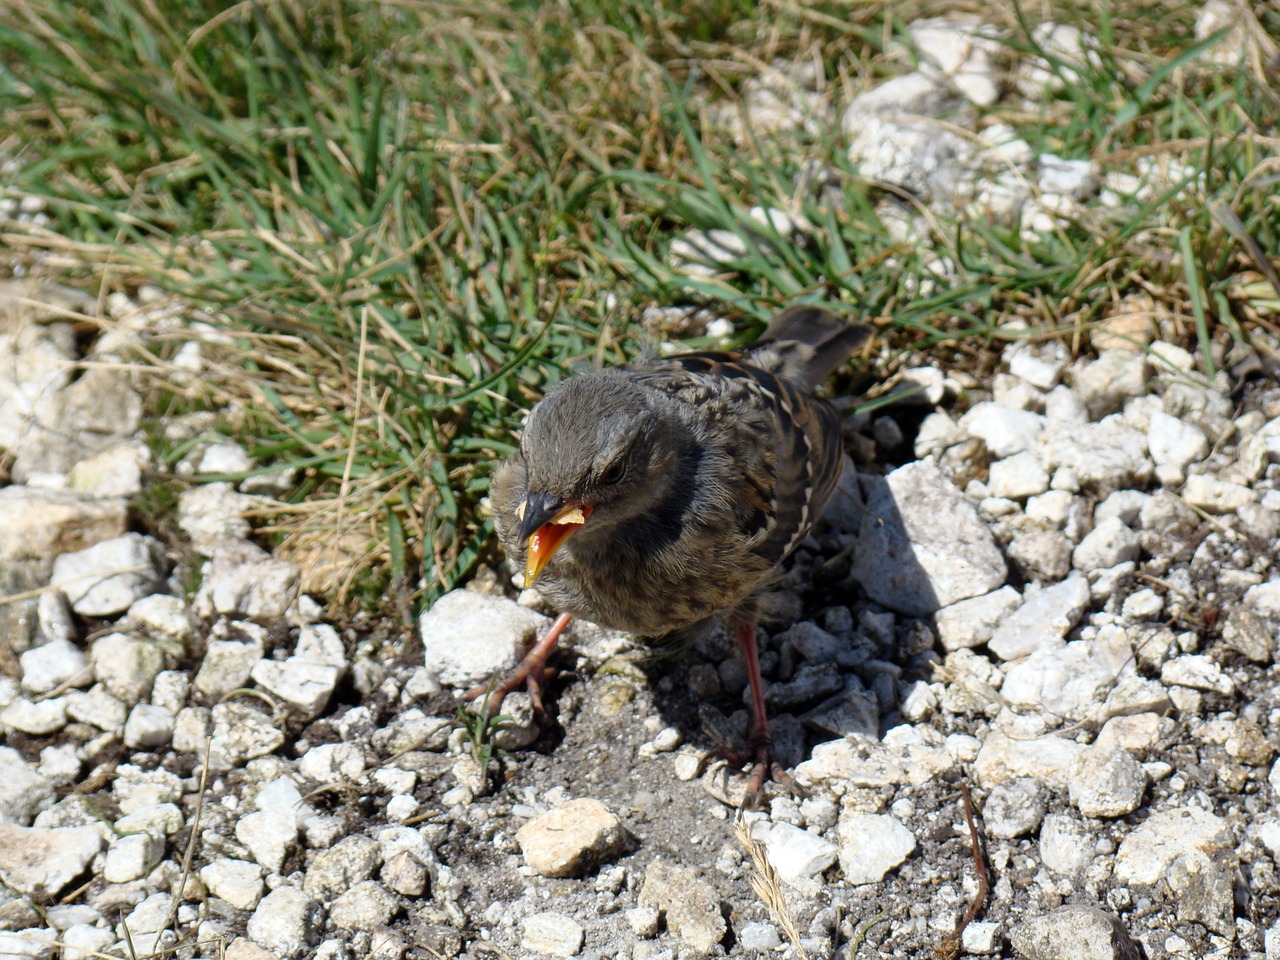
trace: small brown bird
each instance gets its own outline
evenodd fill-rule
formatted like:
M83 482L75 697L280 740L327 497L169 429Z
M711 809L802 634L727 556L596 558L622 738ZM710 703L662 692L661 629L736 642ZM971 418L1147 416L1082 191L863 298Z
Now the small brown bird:
M495 713L504 695L525 683L540 710L540 679L560 635L574 615L613 629L658 637L722 614L735 626L750 684L753 716L747 733L753 767L749 791L754 795L768 775L789 784L789 778L773 758L756 642L757 594L819 518L838 481L843 458L839 416L831 405L809 393L869 337L871 331L820 308L799 305L778 313L759 340L742 352L701 352L641 359L627 365L573 376L553 388L531 411L517 453L496 471L490 493L496 529L507 555L525 568L525 581L563 612L521 664L495 684L469 691L469 699L489 694L488 710Z

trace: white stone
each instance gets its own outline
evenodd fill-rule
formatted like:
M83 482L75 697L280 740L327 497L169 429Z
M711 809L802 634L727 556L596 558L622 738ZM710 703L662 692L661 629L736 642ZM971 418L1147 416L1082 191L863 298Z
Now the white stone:
M569 916L553 912L544 912L527 917L523 922L521 948L531 953L557 957L574 957L581 951L585 936L584 928Z
M210 640L193 683L196 690L207 696L221 698L232 691L246 686L253 669L263 656L264 650L263 639L256 630L240 631L241 639Z
M1070 770L1085 747L1077 742L1053 735L1034 737L1012 737L1000 730L992 730L984 740L974 764L974 773L980 785L986 790L1009 780L1031 776L1053 789L1063 790L1068 786Z
M1037 454L1050 472L1069 467L1079 486L1105 495L1115 490L1144 486L1151 478L1154 468L1147 455L1146 434L1131 427L1118 416L1110 416L1096 423L1070 424L1051 422L1041 438Z
M95 639L90 650L90 657L97 677L108 692L127 705L137 703L149 697L155 677L168 667L175 651L159 642L141 639L121 633L110 633Z
M53 564L52 584L66 595L76 613L86 616L108 616L124 612L138 598L157 591L160 586L160 577L154 563L161 546L154 539L133 532L76 552L60 555Z
M260 901L264 892L263 871L258 864L246 861L230 859L218 859L201 868L200 877L212 894L226 901L238 910L253 910Z
M1203 459L1209 453L1209 444L1203 431L1197 426L1156 410L1150 416L1148 431L1148 445L1151 456L1156 465L1158 479L1167 485L1176 485L1182 481L1187 466Z
M468 687L485 682L515 666L524 649L551 625L548 619L505 598L488 596L465 590L455 590L441 598L421 616L419 624L425 655L425 668L445 686Z
M1243 485L1202 474L1196 474L1187 478L1182 493L1183 498L1187 504L1213 514L1227 514L1235 512L1245 505L1255 502L1256 498L1254 491Z
M1060 643L1079 620L1091 599L1088 581L1082 576L1074 575L1062 582L1043 588L1028 598L998 626L987 646L994 654L1004 660L1018 659L1045 645Z
M1045 428L1045 417L1028 411L1010 409L985 400L975 405L959 420L959 425L971 435L981 440L993 457L1001 459L1020 453L1034 451Z
M1071 557L1075 569L1087 572L1110 568L1122 562L1137 560L1141 555L1139 537L1117 517L1109 517L1097 525L1076 547Z
M1048 814L1044 818L1040 831L1039 849L1042 861L1047 868L1061 875L1070 877L1079 875L1094 857L1094 845L1088 829L1083 823L1065 814Z
M6 746L0 746L0 822L9 821L18 824L29 824L38 813L53 803L55 792L53 785L30 766L16 750Z
M316 925L316 913L317 905L295 886L284 885L273 890L261 901L248 922L247 933L255 942L281 956L300 954L307 946Z
M989 470L988 486L992 496L1018 500L1025 500L1030 497L1042 494L1049 489L1049 475L1033 454L1026 451L992 463Z
M158 861L163 848L163 840L146 833L134 833L115 837L109 845L104 862L103 879L110 883L126 883L143 878Z
M127 529L127 501L120 498L97 499L74 492L32 488L14 484L0 488L0 558L11 561L40 560L79 550L120 535Z
M1181 656L1165 663L1161 668L1161 682L1170 686L1174 685L1229 695L1235 693L1235 684L1223 671L1221 666L1204 655L1195 654Z
M840 867L847 883L855 885L880 882L889 871L906 860L916 848L916 841L910 830L892 816L860 813L847 813L841 817L837 827Z
M219 615L241 618L269 625L283 618L296 597L300 572L296 564L274 558L258 547L246 541L219 541L202 570L202 582L194 603L194 610L199 617L211 619Z
M822 873L835 862L839 852L838 847L818 835L781 821L774 823L765 839L765 850L769 860L785 883L795 884L820 878Z
M1016 588L1005 586L990 593L958 602L939 610L935 616L935 627L945 650L976 647L990 640L998 625L1014 610L1020 605L1022 599Z
M20 894L45 899L55 897L87 868L103 845L102 833L98 825L47 829L22 827L0 819L0 877L8 887Z
M126 746L136 749L152 750L165 745L172 739L174 727L174 714L166 707L149 704L137 704L130 712L124 728L124 739Z
M1082 752L1072 768L1068 787L1071 801L1084 816L1113 818L1125 815L1137 809L1140 804L1147 785L1147 775L1141 764L1126 750L1089 748Z
M97 454L76 463L68 476L68 486L71 490L99 498L112 497L133 497L141 491L144 469L151 467L151 452L144 442L130 441L109 448Z
M1175 859L1190 851L1198 851L1210 857L1216 857L1235 847L1227 822L1209 812L1192 806L1154 813L1131 831L1121 842L1115 861L1115 876L1122 883L1154 885L1164 877Z
M212 556L222 541L244 541L250 533L250 525L244 515L265 503L261 498L237 492L231 484L226 482L215 482L196 486L180 494L178 505L178 525L189 538L194 549L203 556Z
M860 548L855 554L853 574L872 598L893 610L923 616L963 599L985 594L1003 585L1008 572L990 530L951 482L934 463L918 461L899 468L881 480L873 480L860 534Z
M282 661L259 659L251 668L250 676L257 685L295 707L308 719L318 716L330 700L340 678L339 669L333 666L295 656Z
M45 694L66 686L86 686L92 683L94 674L84 653L79 647L67 640L57 639L26 651L18 658L22 675L21 686L24 692L34 695Z

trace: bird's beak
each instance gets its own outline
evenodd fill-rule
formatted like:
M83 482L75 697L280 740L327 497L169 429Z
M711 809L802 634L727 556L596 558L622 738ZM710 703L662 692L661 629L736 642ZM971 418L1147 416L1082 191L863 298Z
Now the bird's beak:
M582 504L539 493L530 493L519 507L521 524L518 539L527 540L527 555L524 587L533 586L545 565L573 533L577 532L590 516L591 508Z

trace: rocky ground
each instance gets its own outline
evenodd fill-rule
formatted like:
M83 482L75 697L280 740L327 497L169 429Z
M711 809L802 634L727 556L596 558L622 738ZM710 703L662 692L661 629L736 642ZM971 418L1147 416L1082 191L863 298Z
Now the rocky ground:
M519 695L494 729L460 717L454 692L494 675L548 620L504 575L489 571L424 614L416 634L382 623L333 624L298 587L298 568L255 545L247 519L295 482L288 472L193 486L176 503L177 540L139 533L137 505L147 477L244 473L254 465L239 443L213 434L211 415L180 417L164 425L165 443L185 453L170 467L151 455L129 358L140 337L187 320L148 293L109 299L100 332L85 333L98 304L51 284L11 280L0 292L0 443L12 456L0 498L0 868L0 957L162 956L258 958L835 956L1080 958L1280 957L1280 704L1276 689L1280 608L1280 398L1270 341L1205 357L1191 353L1181 321L1140 296L1116 306L1077 359L1058 341L1029 335L1008 349L991 379L925 365L902 374L900 403L847 421L852 466L824 525L800 550L774 596L761 641L776 741L807 797L773 793L763 811L739 811L744 778L716 757L745 723L743 665L721 632L662 651L576 624L540 726ZM982 30L915 26L961 38L967 52L868 91L845 114L855 156L882 178L946 203L1013 204L1027 229L1052 229L1057 217L1105 217L1118 191L1145 191L1168 171L1123 174L1032 154L1005 129L1000 143L941 139L928 105L944 92L985 103ZM779 124L819 122L827 104L762 85L749 96ZM714 269L726 238L692 233L671 254L694 269ZM202 345L197 330L176 369L198 375ZM1061 28L1045 37L1084 57L1086 40ZM762 210L781 234L810 228ZM972 903L977 918L949 942ZM1050 83L1029 61L1026 83Z

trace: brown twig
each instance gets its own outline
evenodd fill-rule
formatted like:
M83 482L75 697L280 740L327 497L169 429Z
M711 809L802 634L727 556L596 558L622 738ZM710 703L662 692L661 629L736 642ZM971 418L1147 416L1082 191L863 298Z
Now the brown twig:
M966 818L971 838L973 859L978 880L978 890L968 908L958 922L952 934L933 950L936 960L953 960L960 952L963 932L978 915L984 907L990 891L990 874L983 848L983 843L976 826L972 799L967 784L961 784L960 787L964 801Z

